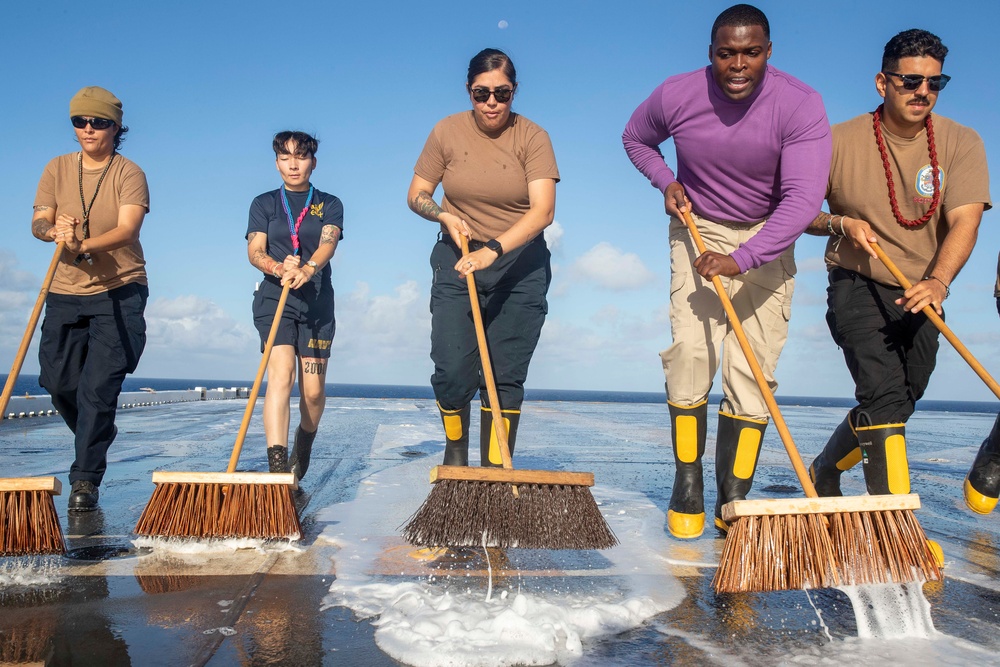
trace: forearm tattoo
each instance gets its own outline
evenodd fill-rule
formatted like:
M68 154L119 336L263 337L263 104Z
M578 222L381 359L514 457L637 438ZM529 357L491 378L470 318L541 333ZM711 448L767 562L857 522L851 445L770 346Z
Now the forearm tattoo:
M263 272L268 274L272 273L272 268L277 262L269 257L264 249L257 249L253 250L250 260L251 264ZM252 232L247 236L248 244L252 243L254 239L260 232Z
M436 221L443 211L426 191L420 190L411 203L411 208L419 214L428 219Z
M48 233L55 225L43 217L32 219L32 232L35 237L41 239L48 239ZM41 206L37 206L33 208L37 211L41 211L48 210L48 207Z

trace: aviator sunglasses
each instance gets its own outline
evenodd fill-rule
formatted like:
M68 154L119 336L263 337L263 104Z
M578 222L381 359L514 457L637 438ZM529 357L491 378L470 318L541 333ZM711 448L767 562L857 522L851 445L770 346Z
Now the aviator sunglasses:
M87 126L88 122L94 130L103 130L108 128L115 124L114 121L101 118L87 118L80 116L72 116L71 121L73 126L78 129L83 129Z
M929 77L925 77L921 75L903 74L885 71L884 74L900 78L901 85L904 89L910 91L917 90L921 86L925 79L928 83L929 90L933 92L937 92L945 88L951 77L943 74Z
M498 103L502 104L508 102L514 92L512 88L500 88L492 90L482 87L471 88L472 98L478 103L486 103L492 94Z

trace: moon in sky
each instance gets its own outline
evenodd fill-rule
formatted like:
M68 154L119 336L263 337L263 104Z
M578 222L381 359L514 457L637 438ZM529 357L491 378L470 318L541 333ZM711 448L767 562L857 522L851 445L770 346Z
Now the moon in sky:
M498 28L502 30L507 28L509 24L506 20L500 20L498 23Z

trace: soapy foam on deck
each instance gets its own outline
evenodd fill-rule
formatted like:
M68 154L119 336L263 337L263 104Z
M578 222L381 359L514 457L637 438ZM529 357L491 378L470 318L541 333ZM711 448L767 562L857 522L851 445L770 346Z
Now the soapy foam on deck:
M428 577L372 573L388 539L398 541L399 528L429 493L426 462L415 461L380 472L359 485L358 499L321 510L318 520L335 522L321 536L340 548L334 557L337 577L322 607L349 606L359 617L374 618L376 644L392 658L421 667L452 665L539 665L570 661L584 653L584 641L637 627L649 618L678 604L684 595L681 586L667 572L666 560L658 554L667 551L660 510L638 494L595 487L594 494L623 545L601 553L603 569L523 577L517 570L518 550L507 552L513 567L499 573L494 563L492 583L479 573L472 577L459 566L449 572ZM396 445L440 436L435 429L409 426L391 434L380 431L375 440L375 448L383 451L391 439ZM557 562L563 552L550 552ZM487 600L487 589L492 585L493 593Z
M61 556L26 556L6 559L0 559L0 589L31 588L40 588L60 583L65 577L61 564Z
M922 591L922 581L913 584L844 586L839 588L850 599L854 609L860 638L878 638L885 639L912 638L930 639L942 636L935 630L931 615L931 608Z

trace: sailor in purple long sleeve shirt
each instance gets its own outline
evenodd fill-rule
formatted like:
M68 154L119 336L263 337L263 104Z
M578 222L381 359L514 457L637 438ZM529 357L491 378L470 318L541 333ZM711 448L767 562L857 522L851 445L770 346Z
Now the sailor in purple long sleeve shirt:
M715 292L705 279L720 276L772 391L777 387L773 374L786 339L794 280L793 243L820 211L825 194L831 156L831 132L820 94L796 79L767 64L772 49L767 18L757 8L743 4L726 9L713 24L709 67L667 78L634 112L623 133L623 144L634 165L663 193L666 212L670 215L671 280L670 291L671 346L662 352L676 473L666 522L675 537L694 538L703 532L705 518L701 459L705 448L708 394L717 370L722 367L723 392L716 447L716 487L715 525L722 531L729 530L721 515L722 504L745 498L751 487L761 440L768 421L768 410ZM689 209L709 251L699 256L679 213ZM677 176L665 162L658 145L673 137L677 156Z
M774 259L794 243L822 207L831 156L830 127L820 95L800 81L767 64L761 81L746 99L730 100L716 83L710 67L668 78L635 110L623 134L624 147L634 165L664 194L672 183L680 181L698 214L710 220L754 223L767 219L760 231L743 246L730 253L742 273ZM677 154L677 175L667 166L658 146L672 136Z

